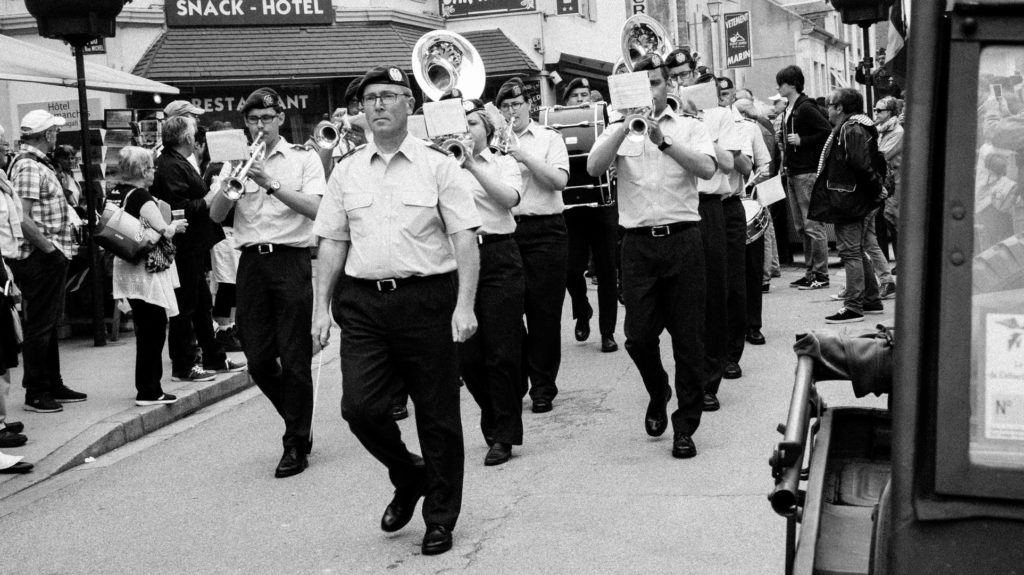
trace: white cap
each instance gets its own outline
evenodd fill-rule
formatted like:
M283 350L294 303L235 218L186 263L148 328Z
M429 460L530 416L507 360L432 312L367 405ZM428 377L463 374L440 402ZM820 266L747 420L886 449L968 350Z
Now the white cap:
M42 133L54 126L62 126L66 124L64 117L55 116L44 110L39 109L28 112L22 119L20 125L21 135L28 135Z
M183 115L187 113L198 115L204 114L205 110L196 106L189 102L184 100L175 100L168 104L164 109L165 115L169 118Z
M783 99L785 98L778 93L774 95L769 97L768 99L773 102L778 101Z

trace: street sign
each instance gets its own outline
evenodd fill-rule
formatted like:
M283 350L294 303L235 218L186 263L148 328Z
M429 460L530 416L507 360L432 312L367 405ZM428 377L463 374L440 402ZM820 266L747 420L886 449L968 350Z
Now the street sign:
M536 0L438 0L442 17L449 19L485 15L491 15L516 12L531 11L536 9Z
M53 115L63 117L67 123L60 129L65 132L81 130L80 108L78 99L66 100L20 104L17 107L19 119L24 117L29 111L40 109L46 110ZM103 108L100 98L88 98L89 115L91 119L103 119Z
M750 12L725 13L726 60L727 68L731 69L748 67L752 67L752 60L750 26Z
M625 0L626 4L626 18L639 14L651 15L649 12L648 0Z
M333 6L331 0L164 0L167 27L240 26L280 25L331 25L335 19Z

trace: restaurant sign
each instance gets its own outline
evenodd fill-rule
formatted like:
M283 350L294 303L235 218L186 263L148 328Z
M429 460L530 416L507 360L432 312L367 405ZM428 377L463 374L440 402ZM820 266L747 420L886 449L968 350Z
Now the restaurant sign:
M331 0L164 0L167 27L291 25L331 25L335 19L333 6Z
M536 9L536 0L439 0L439 6L442 17L450 19L485 15L493 15L516 12L531 11Z

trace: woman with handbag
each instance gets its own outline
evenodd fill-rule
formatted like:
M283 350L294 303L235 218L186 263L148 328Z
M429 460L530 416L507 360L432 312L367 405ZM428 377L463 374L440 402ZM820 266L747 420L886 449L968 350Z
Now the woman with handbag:
M178 276L172 260L173 250L170 238L186 229L188 223L183 220L167 223L157 203L147 190L153 181L155 171L152 152L144 148L131 146L120 150L119 165L122 182L111 191L109 201L119 204L124 211L142 222L156 247L137 263L131 263L119 257L114 257L113 274L113 295L115 299L127 298L132 310L137 344L135 378L137 393L135 404L141 406L175 403L177 397L162 391L162 351L165 343L168 317L176 316L178 312L174 289L178 286Z

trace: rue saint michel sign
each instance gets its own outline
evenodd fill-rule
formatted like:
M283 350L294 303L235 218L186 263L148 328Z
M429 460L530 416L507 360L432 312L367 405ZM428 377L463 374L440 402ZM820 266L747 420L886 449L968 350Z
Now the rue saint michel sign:
M331 25L335 19L332 0L164 0L167 27L228 26L316 25Z

